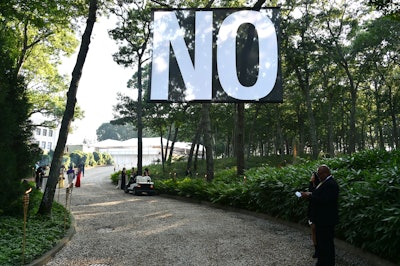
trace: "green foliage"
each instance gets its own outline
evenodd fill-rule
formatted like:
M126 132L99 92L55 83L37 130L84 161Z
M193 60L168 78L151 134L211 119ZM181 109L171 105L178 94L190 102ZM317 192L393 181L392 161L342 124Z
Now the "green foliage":
M104 163L107 165L111 165L115 162L114 161L112 157L109 153L103 153L102 156L104 160Z
M122 171L117 171L113 173L110 178L111 178L111 182L116 185L118 182L121 172Z
M119 171L115 171L113 174L112 173L110 178L112 183L116 185L117 184L122 172L120 169ZM131 176L132 170L133 169L126 169L126 174L129 178Z
M100 165L112 165L113 163L113 159L110 154L106 153L101 153L96 151L94 152L93 153L93 157L95 164Z
M79 166L80 164L84 163L83 154L85 154L81 151L75 151L71 153L70 152L70 156L71 164L75 166Z
M69 154L69 162L68 166L72 164L75 168L76 167L82 164L86 166L107 165L111 165L113 164L113 160L111 156L108 153L90 152L75 151Z
M52 156L49 154L44 154L41 156L41 160L39 162L40 165L43 166L50 165L51 163Z
M85 153L83 157L84 165L94 166L98 164L97 163L94 159L94 154L92 153Z
M295 223L306 224L308 202L294 196L295 191L305 190L308 186L308 181L311 174L320 164L327 164L331 169L340 187L339 205L340 213L340 222L337 228L336 236L354 245L393 261L400 261L400 255L398 251L400 247L400 187L400 170L398 166L400 159L400 150L389 151L373 150L367 150L349 156L306 162L299 164L282 167L262 166L249 169L245 174L246 178L235 176L235 168L227 168L217 172L212 182L207 182L202 178L158 178L155 182L155 186L160 193L169 194L193 198L269 214Z
M58 203L53 203L52 213L50 217L45 217L37 215L42 193L37 190L33 190L30 195L26 232L25 263L29 263L43 254L55 246L60 239L65 236L66 231L64 228L68 229L71 223L71 219L69 215L65 216L66 209ZM20 199L19 213L12 216L0 215L0 265L21 265L22 248L23 224L22 199Z
M26 90L26 84L25 79L21 76L15 77L10 70L10 66L14 59L2 49L0 49L0 104L1 108L0 117L0 170L1 168L0 177L2 189L0 196L0 213L12 211L13 202L23 193L20 180L27 177L31 174L33 163L38 160L40 154L40 150L36 144L31 144L32 132L32 125L29 119L29 107ZM0 48L3 42L7 42L0 33Z
M66 90L67 90L66 79L57 73L57 68L61 56L69 56L74 52L78 43L74 31L77 27L77 19L87 12L87 4L82 1L56 1L52 0L34 1L21 1L12 0L1 2L0 7L1 35L8 40L0 44L1 50L14 58L6 66L13 75L22 74L29 85L27 97L30 103L29 112L34 113L39 112L51 118L60 118L65 108ZM78 107L75 118L79 118L83 114Z
M105 161L103 157L103 154L100 153L95 151L94 153L93 151L93 156L95 161L96 161L98 165L101 165L105 163Z
M68 155L64 155L62 159L62 165L64 165L67 169L68 167L71 163L70 157Z
M118 140L122 141L137 137L137 132L134 127L130 124L122 125L113 124L109 123L104 123L96 130L97 140L101 141L109 139Z

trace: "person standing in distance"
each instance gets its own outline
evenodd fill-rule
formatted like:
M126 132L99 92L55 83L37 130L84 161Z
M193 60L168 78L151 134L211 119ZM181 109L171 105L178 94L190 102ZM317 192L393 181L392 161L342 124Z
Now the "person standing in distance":
M334 229L339 220L338 205L339 187L331 174L329 167L325 165L322 165L318 167L317 173L320 183L313 192L302 192L301 195L304 198L309 198L313 206L311 216L316 228L316 234L317 252L318 260L315 266L330 266L335 265Z
M121 177L119 178L121 178L120 189L125 190L126 184L126 180L127 176L126 172L126 168L124 167L121 173Z
M73 187L73 181L75 178L75 172L72 166L71 165L67 171L68 183L68 187L71 188Z

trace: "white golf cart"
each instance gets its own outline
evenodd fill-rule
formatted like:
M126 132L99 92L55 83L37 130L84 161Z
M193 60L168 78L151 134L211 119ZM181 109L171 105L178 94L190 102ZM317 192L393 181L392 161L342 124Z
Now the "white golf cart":
M135 195L139 195L143 194L150 195L154 195L154 184L151 180L150 176L137 176L132 179L124 189L125 193L131 193Z

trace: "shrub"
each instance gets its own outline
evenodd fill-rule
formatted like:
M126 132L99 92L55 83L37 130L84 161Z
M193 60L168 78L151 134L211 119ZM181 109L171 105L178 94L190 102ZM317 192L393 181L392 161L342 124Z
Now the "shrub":
M121 173L121 171L117 171L112 174L111 175L111 182L115 185L119 184L118 183L119 178Z
M277 167L265 166L251 168L245 172L246 182L243 177L237 177L235 168L230 168L225 164L223 169L215 173L215 179L211 182L205 182L203 178L159 179L155 185L160 193L164 193L194 198L269 214L290 221L306 225L307 202L294 196L296 190L305 190L308 186L308 181L311 174L321 164L328 164L340 187L339 204L340 222L337 228L337 237L366 250L393 261L400 261L400 255L398 251L400 247L400 187L400 170L398 166L400 161L400 150L391 151L369 150L348 156L301 163L284 167Z
M69 215L65 216L66 212L65 208L60 204L56 202L53 204L51 217L43 217L37 214L38 209L42 198L42 193L38 190L34 189L30 194L30 198L28 212L28 219L26 231L26 246L24 256L25 263L29 263L49 250L65 235L66 231L70 226L71 220ZM21 265L22 252L21 247L23 232L23 222L22 199L18 202L22 203L18 214L16 213L12 216L0 215L0 233L2 237L0 239L0 265ZM29 186L34 187L33 182ZM25 188L28 185L24 184Z
M0 104L1 108L0 117L0 170L1 189L0 198L0 214L9 212L13 212L13 204L23 192L23 190L20 184L20 180L32 174L32 166L40 157L41 152L37 144L32 144L31 140L33 127L29 117L30 109L26 83L22 76L15 77L9 67L13 65L13 60L7 53L3 53L5 49L0 49L0 57L2 61L0 65Z
M93 155L95 162L96 160L97 165L102 165L106 162L105 161L103 157L103 154L95 151L94 153L93 151Z
M103 153L103 158L105 162L106 165L113 165L114 162L113 159L110 154L106 153Z

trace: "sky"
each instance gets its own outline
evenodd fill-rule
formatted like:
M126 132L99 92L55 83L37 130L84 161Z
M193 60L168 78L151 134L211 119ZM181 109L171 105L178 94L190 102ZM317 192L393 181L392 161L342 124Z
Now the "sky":
M91 141L96 141L96 130L102 123L106 123L113 119L113 105L117 105L117 92L133 96L135 91L127 88L127 82L135 72L133 68L128 69L124 68L113 61L112 54L119 50L114 40L110 39L107 31L115 27L115 21L103 17L98 19L93 30L91 41L79 84L77 95L77 103L85 113L85 118L81 120L76 120L72 123L73 133L68 136L67 144L81 144L85 138ZM71 75L76 62L77 52L69 58L64 58L59 68L60 74L65 74L69 78L68 85L71 79ZM79 44L76 50L79 51ZM81 41L81 35L78 40Z

